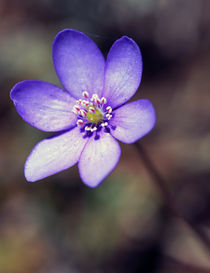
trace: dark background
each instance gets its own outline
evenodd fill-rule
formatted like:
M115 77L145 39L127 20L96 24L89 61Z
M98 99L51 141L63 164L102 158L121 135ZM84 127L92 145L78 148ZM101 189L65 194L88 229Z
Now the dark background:
M92 189L84 185L79 178L77 166L36 183L27 183L23 174L24 162L30 151L37 142L49 135L31 127L19 117L9 97L9 93L14 84L21 80L32 79L43 80L59 84L53 67L51 55L51 46L56 33L65 28L73 28L85 33L95 41L105 55L114 41L124 35L131 37L137 42L141 49L144 63L143 78L139 89L134 98L149 98L153 103L157 112L157 123L155 129L140 141L143 145L172 192L176 204L185 217L191 221L196 228L210 238L210 0L202 0L73 0L0 0L0 239L0 273L131 273L135 272L146 273L191 273L210 272L210 253L198 234L181 220L169 213L164 198L149 173L145 168L134 145L122 145L122 156L117 167L98 188Z

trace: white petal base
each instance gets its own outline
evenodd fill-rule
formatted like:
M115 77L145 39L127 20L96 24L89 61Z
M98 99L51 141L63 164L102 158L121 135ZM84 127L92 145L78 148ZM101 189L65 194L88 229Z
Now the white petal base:
M91 187L96 187L115 167L119 160L121 152L120 145L111 135L107 133L102 133L99 140L94 140L92 137L86 145L83 151L79 160L79 169L81 178L85 184Z
M25 164L25 176L28 182L34 182L61 171L66 169L72 166L78 162L81 153L83 149L85 144L88 140L83 138L78 128L76 128L68 132L50 139L46 139L38 143L34 148L28 157Z

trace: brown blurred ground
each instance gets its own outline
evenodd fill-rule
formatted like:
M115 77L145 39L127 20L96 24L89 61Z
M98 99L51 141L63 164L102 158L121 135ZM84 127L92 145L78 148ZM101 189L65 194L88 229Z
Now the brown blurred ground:
M139 45L142 52L144 64L143 78L139 89L134 98L148 98L154 103L157 113L157 124L153 132L141 140L172 192L177 205L187 218L210 236L210 68L210 2L206 0L110 0L105 1L89 0L59 0L28 0L0 0L0 120L1 124L0 145L0 273L108 273L156 272L161 273L191 273L210 272L209 254L197 235L182 222L169 214L161 195L132 145L122 145L122 157L117 167L109 177L96 189L89 189L80 181L77 166L37 183L30 184L25 181L23 174L24 161L33 146L47 135L29 126L18 116L9 97L10 90L16 82L27 79L37 79L59 84L53 68L51 56L51 44L57 32L65 28L73 28L84 32L97 42L105 55L114 41L123 35L131 36Z

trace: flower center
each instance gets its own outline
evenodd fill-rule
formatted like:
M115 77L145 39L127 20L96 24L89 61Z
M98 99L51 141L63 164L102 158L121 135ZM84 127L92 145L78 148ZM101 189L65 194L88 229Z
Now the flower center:
M98 122L103 120L103 114L97 107L91 106L87 106L86 109L87 111L86 116L88 120L92 123L97 124Z
M97 140L100 138L99 132L100 133L103 128L105 133L110 133L110 129L115 130L116 128L115 126L109 125L109 121L113 116L112 109L110 106L106 106L107 102L106 98L104 97L103 96L100 100L97 94L93 94L91 98L92 99L89 99L89 95L87 91L85 91L81 94L83 95L84 99L81 99L77 100L77 104L73 107L72 111L77 115L77 126L80 127L80 130L83 135L84 138L89 137L95 135L94 139Z

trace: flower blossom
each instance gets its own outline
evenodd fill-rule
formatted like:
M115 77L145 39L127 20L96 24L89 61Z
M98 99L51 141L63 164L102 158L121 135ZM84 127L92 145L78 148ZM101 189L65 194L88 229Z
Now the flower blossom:
M133 143L146 134L154 127L156 117L152 103L146 99L142 99L125 104L135 93L139 86L142 74L142 59L139 47L133 40L125 36L117 40L112 46L108 54L106 61L95 43L83 33L70 29L65 29L57 34L54 40L52 52L54 67L58 77L65 90L48 82L33 80L28 80L17 83L13 88L10 95L20 116L31 125L45 132L59 132L52 137L40 141L31 152L25 163L25 176L27 181L32 182L39 180L71 167L78 162L80 177L85 184L91 187L97 186L115 167L119 160L121 152L120 146L117 140L128 144Z

